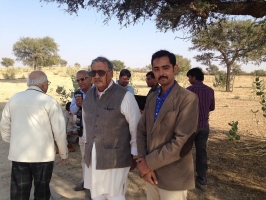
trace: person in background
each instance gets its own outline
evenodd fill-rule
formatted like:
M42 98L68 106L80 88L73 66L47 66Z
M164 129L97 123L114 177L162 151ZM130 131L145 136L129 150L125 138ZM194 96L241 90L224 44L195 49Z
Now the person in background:
M138 125L137 134L137 139L138 157L137 162L140 175L146 182L147 200L187 200L187 190L195 188L194 175L193 160L191 151L197 126L198 116L198 100L197 95L180 86L175 80L175 76L178 70L175 55L165 50L160 50L152 55L151 63L153 72L157 81L161 85L156 92L151 93L147 98L146 105Z
M187 73L188 80L192 84L187 89L198 95L199 101L199 114L197 130L195 139L196 155L196 170L197 174L196 181L196 187L203 191L207 191L207 182L206 173L208 168L207 163L207 153L206 149L209 132L209 122L208 124L209 116L209 112L215 110L215 105L214 90L203 83L204 79L204 74L200 68L191 68Z
M89 72L84 70L81 70L76 73L76 80L79 86L79 89L74 93L70 107L70 110L72 114L77 115L76 123L77 127L77 131L79 136L79 142L82 160L81 159L82 171L83 172L82 177L84 177L84 165L85 167L84 158L85 140L83 136L83 132L82 115L82 105L87 93L91 87L91 77L89 77ZM83 179L75 186L74 191L79 191L84 190L84 180Z
M75 150L75 149L71 143L72 142L76 142L76 139L78 139L77 133L76 120L76 115L73 115L70 110L70 106L71 102L68 102L66 105L66 109L64 113L64 116L66 124L66 132L67 136L68 146L70 152L74 152Z
M127 69L123 69L120 71L119 80L116 81L116 84L120 85L120 86L124 87L130 92L134 95L134 89L130 84L131 72Z
M64 118L61 107L57 101L46 93L50 84L45 73L41 71L34 71L29 74L27 82L28 89L26 91L20 92L11 97L3 109L0 125L0 131L4 141L10 143L8 159L12 161L10 196L10 200L25 199L29 199L32 186L32 180L34 180L34 199L42 199L49 200L51 195L49 185L51 179L55 156L55 142L57 143L61 159L61 163L64 163L68 157L68 153L66 137L66 127Z
M83 109L84 131L86 135L85 152L85 161L86 165L85 169L84 186L90 190L92 200L125 200L125 195L127 187L127 179L130 168L134 162L134 156L137 156L136 135L138 122L140 118L140 112L136 101L133 95L123 87L121 87L113 82L113 65L106 57L98 57L92 61L90 75L95 88L89 90L83 103Z
M155 78L154 73L151 71L149 71L146 75L146 80L147 86L151 88L148 93L147 96L153 92L157 91L157 90L159 87L159 85L156 79Z

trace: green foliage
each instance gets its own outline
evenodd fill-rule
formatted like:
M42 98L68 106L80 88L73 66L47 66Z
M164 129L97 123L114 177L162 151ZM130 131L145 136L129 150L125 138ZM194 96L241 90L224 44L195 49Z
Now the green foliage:
M53 65L58 64L60 58L58 54L59 48L58 50L58 46L53 39L47 36L48 37L39 38L21 37L13 46L13 52L17 59L18 60L22 61L23 65L28 65L32 67L34 67L34 71L37 67L44 66L49 66Z
M118 21L121 25L126 26L140 22L140 21L151 20L155 21L157 28L162 31L173 30L187 30L188 33L192 33L200 29L206 25L206 22L212 22L218 19L221 21L231 15L250 15L257 18L262 17L266 15L266 6L264 1L262 0L239 2L218 1L206 0L182 1L178 0L133 0L114 0L110 1L104 0L91 0L87 1L83 0L68 1L64 0L40 0L47 2L55 2L64 7L70 13L77 13L81 9L94 9L98 12L102 12L105 17L104 22L105 23L117 16Z
M258 64L266 60L266 30L264 25L257 22L256 21L252 22L251 20L227 21L226 20L221 22L212 23L205 28L207 29L203 29L193 36L192 41L193 46L189 49L198 51L202 53L196 56L195 55L195 59L205 65L210 66L212 61L220 61L220 64L227 68L226 91L230 92L230 76L234 63L240 62L246 63L251 62Z
M261 109L263 113L263 117L265 117L266 119L266 98L264 90L265 90L265 84L264 80L260 80L260 78L261 77L257 76L254 81L253 84L255 84L256 90L255 89L256 95L257 96L260 98L260 102L259 102L261 105L262 106ZM255 112L253 111L252 111L253 113Z
M253 72L250 73L256 76L262 77L260 76L266 76L266 71L262 69L258 70L254 70Z
M67 66L68 62L66 60L60 59L59 64L60 62L61 67L63 67Z
M191 70L191 64L189 59L185 58L182 56L177 54L176 57L176 64L178 65L178 69L179 73L181 73L186 74L189 70L190 68Z
M19 70L20 69L12 68L8 68L2 71L2 75L5 80L12 80L16 79L16 75Z
M79 87L79 86L76 80L76 75L72 74L71 77L72 85L74 89L75 92Z
M78 63L76 63L75 62L74 67L79 68L82 66Z
M14 59L9 58L5 57L3 57L1 63L2 66L8 67L13 66L15 62Z
M76 91L79 87L79 86L76 80L76 72L72 71L71 71L67 74L70 76L72 83L73 89L69 89L68 93L64 86L57 86L56 93L60 95L61 96L60 99L62 103L62 105L64 105L68 102L72 100L71 99L73 95L74 91Z
M61 96L60 99L62 103L62 105L66 105L67 102L71 101L72 93L72 92L70 89L68 93L65 88L63 87L65 86L57 86L56 93L60 95Z
M226 72L224 71L219 71L215 74L213 86L219 88L223 89L224 87L225 89L226 83Z
M125 63L119 60L114 60L112 61L111 61L113 65L114 69L114 71L121 71L121 70L126 68L125 64L123 64Z
M240 135L237 134L238 130L238 121L233 121L227 124L231 127L229 131L230 132L226 132L226 136L228 137L229 141L231 141L235 142L236 140L240 140Z
M217 66L213 64L211 65L207 68L206 67L207 72L211 75L213 75L217 74L217 73L219 70L218 66Z

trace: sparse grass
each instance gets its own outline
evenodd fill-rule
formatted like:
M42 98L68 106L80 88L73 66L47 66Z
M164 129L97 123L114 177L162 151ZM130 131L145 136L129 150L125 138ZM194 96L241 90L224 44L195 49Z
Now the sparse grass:
M234 99L240 99L240 96L237 95L232 98Z

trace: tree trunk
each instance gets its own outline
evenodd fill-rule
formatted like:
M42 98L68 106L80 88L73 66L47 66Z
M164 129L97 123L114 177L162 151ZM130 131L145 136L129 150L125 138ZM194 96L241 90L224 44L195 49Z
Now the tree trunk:
M231 67L232 65L231 64L227 64L227 68L226 83L226 92L230 92L230 77Z

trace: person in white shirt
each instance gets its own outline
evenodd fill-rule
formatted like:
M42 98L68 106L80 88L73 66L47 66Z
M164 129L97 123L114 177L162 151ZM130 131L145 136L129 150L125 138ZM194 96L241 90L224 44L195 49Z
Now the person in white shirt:
M133 95L123 87L120 86L112 81L113 73L113 65L109 60L103 57L98 57L92 61L90 75L95 88L89 90L83 103L83 111L84 133L86 134L85 153L85 165L84 187L90 189L92 200L125 200L125 196L127 185L127 179L130 168L134 163L134 156L137 156L136 136L137 126L140 116L138 105Z
M51 178L53 169L53 165L55 157L55 141L59 149L59 154L61 158L61 163L64 163L68 157L68 153L66 137L66 127L64 118L61 107L57 101L46 93L50 84L45 73L41 71L34 71L29 74L27 83L28 87L27 91L20 92L11 97L5 106L2 114L2 118L0 124L0 129L2 137L4 141L10 143L8 159L12 161L11 183L10 194L10 199L29 199L32 185L32 179L34 179L34 199L50 199L50 190L49 185Z

